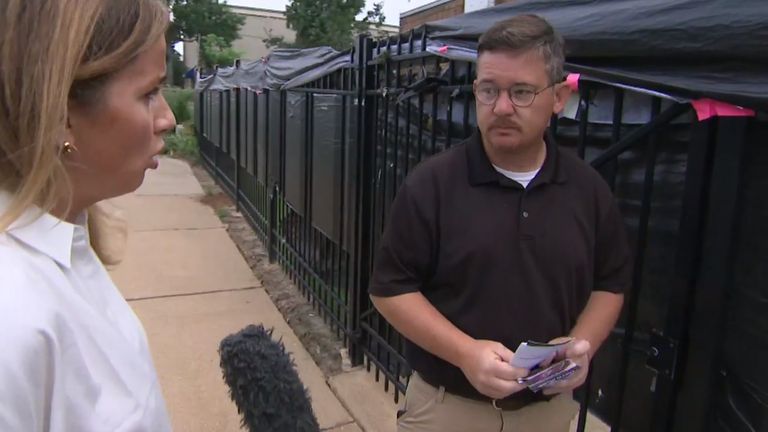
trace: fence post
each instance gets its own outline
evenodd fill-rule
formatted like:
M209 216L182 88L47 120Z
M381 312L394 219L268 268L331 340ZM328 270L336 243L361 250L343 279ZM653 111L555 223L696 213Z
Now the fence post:
M214 161L215 173L217 177L221 177L219 169L220 169L219 160L220 152L224 145L224 90L218 91L219 107L219 111L218 115L219 119L218 126L218 141L217 139L218 146L216 146L214 154Z
M349 354L353 365L360 365L363 361L363 351L361 345L364 341L361 326L362 315L368 306L367 295L368 289L371 240L371 191L372 173L373 131L368 130L373 118L373 96L369 96L367 91L375 85L368 63L372 55L371 40L362 34L358 39L356 50L357 56L357 71L358 75L357 90L358 115L356 120L358 125L357 132L358 153L357 164L356 222L354 231L356 235L354 259L354 285L349 299L350 303L350 321L352 328L350 334Z
M268 202L269 204L269 211L267 221L267 245L269 262L274 263L276 259L276 237L275 233L277 222L278 186L277 184L273 184L269 192Z
M234 89L235 93L235 104L236 106L234 111L235 117L235 127L236 131L235 144L235 159L234 182L234 198L236 211L240 211L239 199L240 193L240 164L241 128L242 126L241 121L241 88L238 87ZM236 63L239 68L239 59ZM230 107L231 105L231 99L230 101Z

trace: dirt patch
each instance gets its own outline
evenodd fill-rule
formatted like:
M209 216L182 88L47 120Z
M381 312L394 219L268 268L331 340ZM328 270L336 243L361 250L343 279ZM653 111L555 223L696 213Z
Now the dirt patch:
M336 335L301 294L299 290L278 265L269 263L267 251L243 216L237 212L232 200L218 186L206 170L199 165L193 165L192 169L206 194L201 198L201 202L212 207L227 228L228 233L237 246L257 278L261 280L264 288L289 325L326 376L336 375L342 371L341 351L344 347Z
M215 211L221 209L234 208L231 199L224 193L220 191L218 192L210 192L210 193L206 191L206 195L203 196L200 200L200 202L208 206L212 207Z

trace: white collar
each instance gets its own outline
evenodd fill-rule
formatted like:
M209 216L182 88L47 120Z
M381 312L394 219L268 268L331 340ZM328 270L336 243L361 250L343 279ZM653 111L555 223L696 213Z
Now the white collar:
M72 249L76 232L80 231L84 233L87 242L87 217L85 212L78 216L76 225L62 220L42 210L36 205L24 211L22 215L12 223L6 231L8 235L51 258L64 267L71 268ZM0 191L0 213L5 211L9 206L12 200L12 195L5 191Z

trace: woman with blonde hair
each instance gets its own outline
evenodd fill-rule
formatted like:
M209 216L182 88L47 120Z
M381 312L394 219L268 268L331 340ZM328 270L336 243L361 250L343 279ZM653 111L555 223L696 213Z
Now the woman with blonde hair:
M167 413L142 326L109 277L93 248L88 232L88 209L103 200L131 192L142 183L146 169L156 169L164 135L176 122L159 89L165 78L167 7L162 0L0 0L0 348L0 431L160 431L171 430Z

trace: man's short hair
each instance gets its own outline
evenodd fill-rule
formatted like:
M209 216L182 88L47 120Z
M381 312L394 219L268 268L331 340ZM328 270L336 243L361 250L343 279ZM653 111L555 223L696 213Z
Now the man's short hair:
M514 51L522 51L537 50L544 60L551 84L562 81L563 77L564 51L564 43L562 38L547 21L536 15L519 15L498 22L486 31L479 39L478 56L485 52Z

